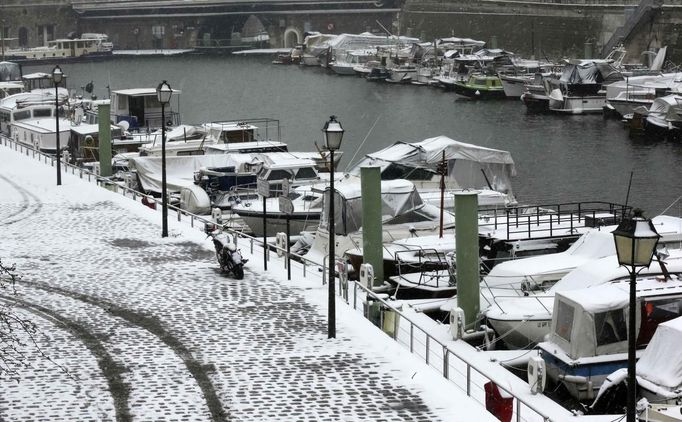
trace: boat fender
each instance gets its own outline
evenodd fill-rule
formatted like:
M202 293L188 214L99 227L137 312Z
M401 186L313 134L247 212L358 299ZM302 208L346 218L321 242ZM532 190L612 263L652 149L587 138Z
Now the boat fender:
M480 96L481 94L479 90L476 90L475 93L476 96Z

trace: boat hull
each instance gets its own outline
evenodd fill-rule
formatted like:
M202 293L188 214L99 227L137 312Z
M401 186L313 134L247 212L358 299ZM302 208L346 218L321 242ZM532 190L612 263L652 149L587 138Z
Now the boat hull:
M469 98L476 99L501 99L505 98L505 94L503 89L493 89L495 90L476 88L470 87L460 83L453 84L453 89L455 93Z

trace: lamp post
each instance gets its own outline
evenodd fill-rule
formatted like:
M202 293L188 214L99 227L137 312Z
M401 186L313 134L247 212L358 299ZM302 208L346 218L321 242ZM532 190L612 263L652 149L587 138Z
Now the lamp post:
M157 98L161 105L162 153L162 237L168 237L168 211L166 169L166 140L165 117L165 107L170 101L172 94L172 90L168 83L165 80L157 86Z
M636 400L636 331L635 327L637 310L636 305L636 283L637 267L648 267L651 262L656 246L660 237L651 221L643 218L641 210L635 210L632 218L623 220L613 232L619 265L627 267L630 277L629 302L628 345L628 360L627 383L628 387L627 400L627 411L626 418L627 422L635 422L636 418L635 412Z
M328 229L329 237L328 241L329 245L329 259L328 257L329 273L328 312L328 338L336 338L335 309L335 284L334 279L335 273L334 269L335 259L334 196L334 151L339 150L343 136L344 131L340 123L336 120L336 116L330 116L330 120L325 123L323 130L325 137L325 147L329 151L330 167L330 185L328 225Z
M52 72L52 78L54 83L55 89L55 125L56 147L56 157L57 179L57 185L61 185L61 164L60 166L61 158L60 133L59 132L59 105L58 88L59 84L63 81L64 74L59 65L56 65Z

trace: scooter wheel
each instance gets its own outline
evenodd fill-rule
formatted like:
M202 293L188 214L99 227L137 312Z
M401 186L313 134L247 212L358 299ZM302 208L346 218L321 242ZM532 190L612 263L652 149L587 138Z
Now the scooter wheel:
M239 266L235 268L234 269L234 275L236 279L240 280L244 278L244 271L243 267Z

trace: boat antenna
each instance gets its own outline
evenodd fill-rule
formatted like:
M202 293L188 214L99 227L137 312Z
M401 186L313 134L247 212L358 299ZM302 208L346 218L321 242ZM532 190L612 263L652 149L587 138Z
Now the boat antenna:
M380 20L375 20L375 21L389 36L393 36L393 34L381 24L382 23L378 21Z
M487 185L490 190L494 190L483 168L480 169L485 179Z
M628 185L625 202L623 210L623 218L625 218L625 211L628 207L629 198L631 187L633 175L634 171L631 171L631 172Z
M350 165L355 159L357 155L364 145L368 138L372 132L378 121L381 116L381 114L379 114L365 136L365 137L360 145L356 150L355 153L347 163L346 167L343 171L347 171Z

